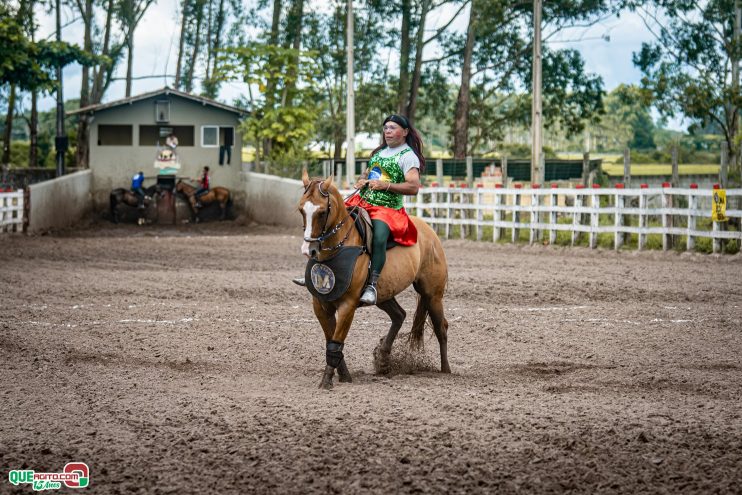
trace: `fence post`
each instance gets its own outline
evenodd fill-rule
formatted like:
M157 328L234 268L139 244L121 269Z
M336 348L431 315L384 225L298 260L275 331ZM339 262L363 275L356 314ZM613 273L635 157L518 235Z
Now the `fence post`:
M468 187L473 187L474 178L473 177L473 159L471 156L467 156L466 159L466 165L467 183Z
M690 184L690 192L688 196L687 241L686 251L693 251L695 247L695 237L693 233L696 229L696 220L695 211L697 208L698 200L693 191L698 188L697 184Z
M583 155L582 174L582 185L587 187L589 179L590 170L589 169L590 160L589 159L589 152L585 152Z
M506 155L503 155L501 160L501 164L502 180L503 187L507 187L508 173L508 159Z
M662 208L665 210L662 214L662 226L664 231L662 235L662 239L663 251L666 251L671 248L673 244L672 239L672 235L665 230L672 228L672 216L668 211L672 206L672 195L666 192L667 188L671 187L670 183L666 182L662 184Z
M578 210L582 208L583 202L583 195L576 191L575 190L574 197L572 218L572 222L573 228L571 234L571 244L573 247L579 238L579 231L575 228L581 224L582 213ZM577 190L581 190L585 187L581 185L576 187Z
M591 195L591 201L590 224L589 244L591 249L595 249L597 246L597 242L599 223L600 196L597 192L600 186L594 183Z
M476 237L477 241L481 241L482 237L483 208L482 201L482 190L483 184L479 183L475 191L476 218L477 221L476 226Z
M529 245L540 239L540 232L537 227L540 219L540 216L537 209L540 205L540 195L537 195L537 191L541 185L536 184L532 184L531 193L530 223L531 225L529 236Z
M721 239L717 238L718 237L713 237L712 246L713 244L713 253L719 253L722 248L722 244ZM716 222L712 221L712 232L716 233L722 230L723 224L720 222ZM713 189L720 189L720 184L714 184Z
M626 146L624 149L623 164L624 162L624 172L623 183L625 187L630 188L631 184L630 149Z
M462 240L466 238L468 229L468 226L464 223L468 217L467 213L469 209L461 208L459 209L460 229L460 237ZM469 203L468 190L463 189L467 186L465 184L461 184L462 191L459 194L459 204L463 206Z
M555 226L557 225L558 217L557 212L554 210L558 203L558 196L554 190L558 186L552 183L549 204L550 204L549 219L549 223L550 227L549 232L549 244L552 245L556 244L557 232Z
M719 182L722 188L726 189L727 186L728 176L729 150L728 143L724 142L721 147L721 159L719 177Z
M443 180L443 162L441 158L437 158L439 159L436 159L436 175L438 183L439 184L440 184L442 188L444 183Z
M343 164L338 162L337 166L335 179L335 184L336 184L338 188L342 188L343 172Z
M624 239L624 233L620 231L624 224L623 211L625 202L625 198L623 194L621 194L624 184L617 184L614 203L615 204L614 225L615 229L614 240L614 249L618 250L622 247Z
M639 210L640 208L638 223L639 223L638 248L640 251L644 249L646 245L647 233L646 235L647 219L646 211L647 203L647 184L640 184L639 205Z
M516 224L520 222L520 209L521 203L520 184L515 185L516 190L514 196L513 212L512 217L512 222L513 226L511 232L511 242L516 243L519 239L519 231L520 229L516 227Z
M503 218L503 212L501 208L501 202L502 196L496 184L496 188L494 192L493 207L493 223L497 222L501 222ZM502 231L502 227L493 224L493 238L493 242L496 242L500 240Z
M451 191L455 184L451 184L446 193L446 217L445 234L445 238L448 239L450 238L450 231L452 216L452 210L451 206L452 196Z

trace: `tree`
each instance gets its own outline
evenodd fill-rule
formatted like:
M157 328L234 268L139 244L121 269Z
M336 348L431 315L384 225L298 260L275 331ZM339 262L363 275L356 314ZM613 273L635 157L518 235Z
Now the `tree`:
M531 88L532 33L532 2L518 1L472 0L470 18L466 36L450 35L442 40L450 70L455 71L461 76L461 84L456 104L453 134L454 138L454 157L463 158L469 151L470 128L469 116L471 101L471 84L479 85L478 95L481 104L501 103L510 113L524 111L527 100L518 97L518 88ZM596 76L585 74L580 55L573 51L550 51L545 49L543 62L544 108L547 126L558 122L575 133L582 129L584 117L601 112L602 81ZM600 16L613 11L607 0L575 0L566 2L549 2L544 8L545 39L562 29L577 22L592 22ZM512 99L502 99L497 95L510 94Z
M630 7L638 13L655 37L655 41L643 44L641 50L634 54L633 61L643 74L642 86L651 96L651 101L663 116L683 115L692 122L690 131L714 122L721 129L730 153L730 182L740 185L740 130L739 121L742 102L739 86L739 64L742 53L742 44L739 37L739 26L735 26L735 8L739 8L739 0L710 0L706 2L658 0L630 1Z
M125 96L130 98L132 87L133 58L134 44L134 36L136 28L147 10L155 0L119 0L117 6L117 14L123 29L125 42L127 51L127 61L126 84Z

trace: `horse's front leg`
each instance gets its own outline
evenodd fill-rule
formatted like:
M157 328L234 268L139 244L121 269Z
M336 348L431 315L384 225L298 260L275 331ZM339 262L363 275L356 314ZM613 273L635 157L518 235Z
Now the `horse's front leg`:
M341 382L351 382L352 379L345 362L342 350L355 313L356 305L352 304L347 301L342 301L337 308L337 314L332 316L335 323L332 333L328 332L319 315L318 316L325 332L326 340L326 365L320 387L329 390L333 388L332 379L337 368ZM315 299L315 313L318 304ZM326 325L329 331L330 325Z

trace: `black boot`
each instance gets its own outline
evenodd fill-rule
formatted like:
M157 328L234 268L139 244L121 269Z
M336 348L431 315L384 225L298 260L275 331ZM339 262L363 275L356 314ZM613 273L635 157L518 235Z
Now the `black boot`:
M361 305L376 305L377 301L377 283L381 273L375 272L370 275L369 284L365 287L360 299Z

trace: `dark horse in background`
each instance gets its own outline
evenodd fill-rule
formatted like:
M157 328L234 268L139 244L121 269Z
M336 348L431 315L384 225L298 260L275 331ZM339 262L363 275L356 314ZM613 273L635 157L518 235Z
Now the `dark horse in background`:
M176 191L186 196L192 211L195 222L200 222L199 211L202 207L197 206L199 202L205 206L213 203L217 203L220 209L220 220L226 219L227 208L232 205L231 193L226 187L216 187L212 188L206 193L196 198L195 195L197 188L186 183L181 178L176 185Z
M157 184L144 189L145 195L142 207L139 207L139 197L129 189L123 188L118 188L111 191L109 199L110 203L110 211L113 223L118 223L120 219L120 205L126 205L130 207L137 208L138 212L138 224L141 225L145 223L145 212L147 207L152 202L153 198L159 191Z

